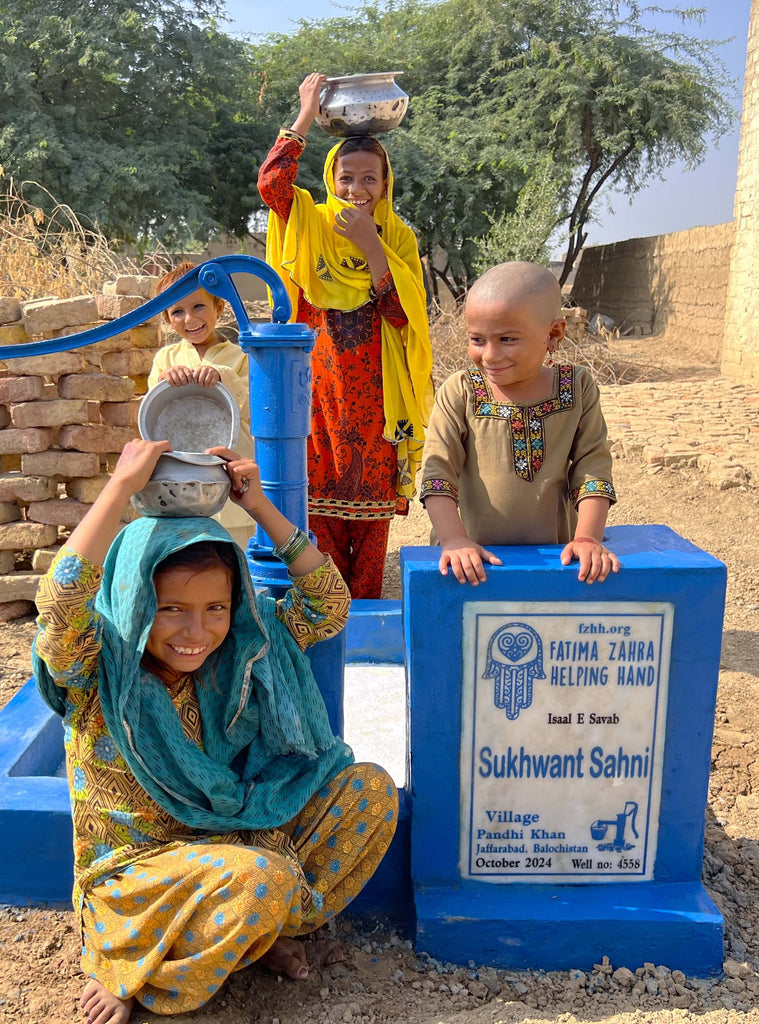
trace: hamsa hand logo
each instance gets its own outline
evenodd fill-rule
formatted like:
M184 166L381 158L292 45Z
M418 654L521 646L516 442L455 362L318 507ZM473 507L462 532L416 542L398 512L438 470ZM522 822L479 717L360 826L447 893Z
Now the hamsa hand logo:
M513 622L502 626L493 633L488 644L486 667L482 678L494 678L494 703L497 708L504 709L509 720L516 720L521 710L528 708L532 704L533 680L546 678L543 669L543 649L541 637L533 628L524 623Z

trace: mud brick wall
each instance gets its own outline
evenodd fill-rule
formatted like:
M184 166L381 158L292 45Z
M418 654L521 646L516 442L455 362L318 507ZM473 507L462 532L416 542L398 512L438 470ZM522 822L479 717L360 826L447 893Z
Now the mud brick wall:
M102 294L64 299L40 299L26 302L0 297L0 622L32 613L40 575L46 571L58 549L99 494L124 444L136 435L138 401L147 389L147 377L162 339L159 317L101 342L73 350L28 358L2 360L2 346L78 333L113 320L138 307L156 293L157 277L124 275L105 285Z
M735 227L731 223L591 247L584 250L572 290L573 299L588 309L590 315L597 313L612 317L622 333L666 335L671 344L692 342L694 332L698 332L701 351L718 360L722 351L731 254Z
M732 254L722 357L722 373L747 381L759 382L759 338L755 326L759 309L759 177L759 4L753 2L751 9L748 41L743 113L741 131L737 185L734 203L735 239Z

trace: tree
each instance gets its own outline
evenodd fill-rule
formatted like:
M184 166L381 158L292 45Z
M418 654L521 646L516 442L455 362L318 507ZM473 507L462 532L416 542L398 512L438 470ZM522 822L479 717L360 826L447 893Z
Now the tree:
M244 220L239 196L255 187L254 140L240 140L241 105L239 93L248 79L244 45L219 32L216 22L222 8L216 0L48 0L42 5L33 0L0 1L0 73L3 95L0 110L0 164L16 179L38 181L57 198L98 223L104 233L133 240L157 237L176 245L195 235L206 236L220 225L239 226ZM226 188L224 170L230 149L234 149L235 189Z
M297 85L315 67L329 74L350 74L374 68L400 69L412 104L403 126L385 138L396 173L397 208L416 231L431 270L434 294L444 285L460 300L474 277L483 241L511 238L521 216L523 234L545 160L551 161L555 225L565 224L569 242L565 278L585 241L588 222L603 188L622 187L632 194L678 159L696 166L711 142L727 130L734 112L723 95L728 84L712 43L645 29L635 0L370 0L343 17L301 22L294 33L269 36L256 46L232 40L217 29L224 0L16 0L0 0L2 106L0 110L0 162L9 176L37 180L58 199L95 220L106 234L139 240L156 237L174 245L221 228L242 233L252 210L262 208L255 185L256 171L281 124L290 122L297 106ZM317 193L321 190L321 168L330 140L315 130L302 160L299 182ZM540 210L544 227L552 219L545 192Z
M412 99L405 123L386 140L395 169L399 210L416 230L423 255L430 257L435 293L443 282L460 299L475 275L481 239L516 211L521 191L540 174L541 163L549 157L556 186L555 225L565 223L570 242L563 278L568 274L584 242L595 202L604 187L622 186L633 193L679 158L696 166L709 144L727 130L734 114L724 94L728 83L713 44L681 34L663 34L644 28L638 4L603 0L445 0L432 4L419 0L392 0L385 7L373 1L356 9L350 17L302 23L294 34L267 38L253 56L260 85L259 114L286 120L301 77L316 65L332 75L366 71L368 53L371 66L404 69L402 84ZM324 142L306 151L303 184L316 183ZM684 22L697 14L685 11Z
M552 155L556 165L571 168L571 184L564 203L568 248L560 279L564 284L587 238L586 225L592 217L593 205L604 186L622 188L631 196L679 159L691 167L701 162L709 145L728 130L736 114L725 97L731 86L712 44L681 33L664 34L642 26L638 4L576 3L572 5L577 19L567 19L559 31L544 31L531 38L529 48L512 68L511 81L520 102L507 104L517 144L542 147ZM540 107L549 112L546 118L532 116ZM681 12L685 23L698 12ZM627 17L621 18L619 11L624 5Z
M297 84L315 65L329 74L351 74L366 70L368 53L372 54L371 66L403 70L402 87L413 97L410 111L400 129L383 138L395 170L396 207L417 232L422 255L428 258L435 296L443 282L459 297L464 296L478 251L475 239L489 231L490 219L513 208L519 190L530 175L522 156L496 146L478 116L478 97L469 95L466 67L475 58L486 71L491 65L488 23L475 38L476 15L450 1L430 5L421 0L390 1L386 6L373 2L361 6L352 16L312 22L301 21L297 32L267 38L252 54L260 82L258 116L287 124L297 107ZM329 141L315 131L302 158L300 184L321 190L321 166ZM451 52L451 40L462 37L462 24L465 41Z
M547 155L538 167L533 176L519 193L514 211L492 220L491 227L487 235L477 241L479 252L474 268L477 273L483 273L495 264L507 261L528 261L547 265L550 260L549 241L556 227L556 212L560 205L558 192L559 186L555 178L553 162Z

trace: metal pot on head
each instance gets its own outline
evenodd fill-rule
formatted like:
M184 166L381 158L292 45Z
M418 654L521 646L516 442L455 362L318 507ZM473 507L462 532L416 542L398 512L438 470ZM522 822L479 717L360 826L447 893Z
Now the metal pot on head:
M169 440L173 450L161 455L147 485L131 497L132 504L141 515L160 517L212 516L220 511L229 497L230 483L223 459L205 453L202 449L218 445L234 449L239 435L239 412L235 399L222 384L204 388L194 383L173 388L168 382L162 382L143 398L138 415L138 426L141 436L148 440Z
M221 510L228 499L230 491L230 480L224 468L224 460L208 454L202 462L202 453L165 453L160 456L150 480L142 490L133 495L131 501L137 512L144 516L163 517L213 516Z
M317 124L328 134L337 137L380 134L396 128L404 118L408 107L409 97L395 82L395 77L403 72L380 72L327 78L320 100L320 109L316 119Z

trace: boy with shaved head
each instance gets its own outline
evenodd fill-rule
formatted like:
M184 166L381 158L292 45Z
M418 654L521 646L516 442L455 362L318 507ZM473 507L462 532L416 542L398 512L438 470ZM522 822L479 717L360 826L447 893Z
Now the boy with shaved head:
M616 498L612 481L611 460L597 386L586 367L553 364L552 355L564 337L566 324L561 315L561 291L557 279L544 267L524 262L508 262L489 269L471 288L466 305L470 367L451 376L438 391L425 442L420 499L426 508L442 551L439 568L445 576L450 568L460 583L485 581L483 562L498 565L502 562L482 545L563 544L561 563L580 560L579 579L591 583L619 570L619 561L602 543L609 506Z

